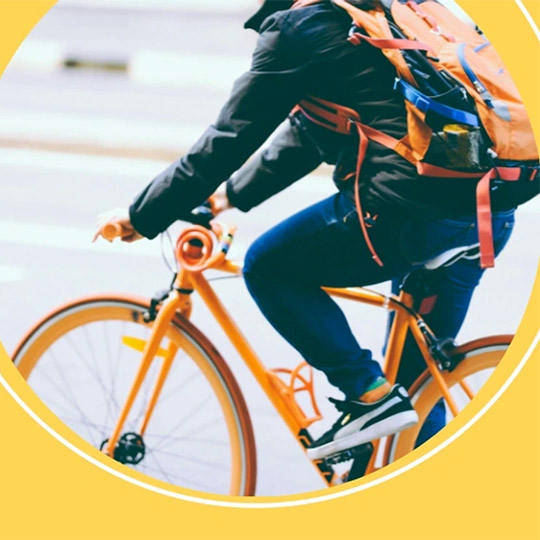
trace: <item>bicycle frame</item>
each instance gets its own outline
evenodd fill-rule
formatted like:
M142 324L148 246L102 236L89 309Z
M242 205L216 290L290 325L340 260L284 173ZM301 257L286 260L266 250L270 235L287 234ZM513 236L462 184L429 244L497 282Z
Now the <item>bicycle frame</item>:
M306 428L321 417L315 400L312 376L308 379L299 372L308 364L302 363L294 370L281 368L269 369L264 365L203 275L203 270L210 268L226 273L241 276L242 266L225 259L228 249L222 248L217 255L209 256L213 249L212 243L208 243L208 232L194 226L182 234L178 241L177 258L183 260L183 266L178 274L170 295L159 308L150 336L143 349L141 362L133 384L105 450L112 457L126 420L155 355L163 357L163 362L141 424L140 435L144 435L177 351L176 347L170 343L167 349L160 348L169 324L178 312L189 319L191 308L190 296L194 290L198 293L280 415L302 447L306 449L313 440ZM362 288L346 289L324 288L326 292L334 297L351 300L395 312L384 363L384 371L391 385L395 382L408 331L410 330L425 360L427 367L438 385L453 415L457 415L458 409L444 380L437 362L432 356L420 326L425 324L412 308L413 297L402 291L399 297L388 296ZM295 400L295 394L305 391L309 393L315 416L308 418ZM332 470L322 460L313 462L327 485L332 485ZM375 461L380 442L376 440L365 474L376 471ZM290 375L290 380L288 385L279 375ZM232 233L228 232L228 245L232 242Z

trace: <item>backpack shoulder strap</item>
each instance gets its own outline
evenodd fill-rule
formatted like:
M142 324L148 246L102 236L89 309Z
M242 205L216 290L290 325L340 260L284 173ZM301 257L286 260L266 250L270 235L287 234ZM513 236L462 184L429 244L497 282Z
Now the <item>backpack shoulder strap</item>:
M349 38L349 42L358 45L362 39L381 49L383 53L394 66L401 77L411 84L416 85L414 78L400 51L405 48L427 50L423 45L411 40L400 40L395 38L390 28L385 14L382 9L377 9L366 11L352 5L345 0L331 0L334 4L347 12L350 16L355 26L365 31L368 35L356 33L352 34ZM395 0L387 0L391 3Z

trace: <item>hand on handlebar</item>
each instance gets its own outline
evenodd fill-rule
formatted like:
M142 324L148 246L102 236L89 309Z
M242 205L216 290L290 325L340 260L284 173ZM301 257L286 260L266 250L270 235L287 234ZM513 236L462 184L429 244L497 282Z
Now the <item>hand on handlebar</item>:
M224 183L218 188L214 194L209 197L208 201L210 205L212 212L215 216L224 211L233 208L227 196L226 189L226 184Z
M98 215L96 223L97 229L92 241L94 242L100 237L102 237L111 243L115 238L119 238L124 242L130 243L144 238L136 231L131 223L128 210L125 208L116 208Z
M99 215L96 222L97 230L93 238L94 243L100 236L110 242L117 238L124 242L131 243L144 237L136 231L131 222L127 208L115 208ZM226 192L226 186L224 183L208 200L206 203L198 207L182 219L209 229L212 221L215 216L228 209L233 208L228 199Z

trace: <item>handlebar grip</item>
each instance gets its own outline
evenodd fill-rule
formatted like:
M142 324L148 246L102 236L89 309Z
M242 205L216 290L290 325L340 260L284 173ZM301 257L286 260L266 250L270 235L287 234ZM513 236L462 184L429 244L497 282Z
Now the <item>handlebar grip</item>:
M111 222L102 226L101 230L101 234L103 238L109 241L112 241L117 238L122 237L124 231L122 226L119 223Z

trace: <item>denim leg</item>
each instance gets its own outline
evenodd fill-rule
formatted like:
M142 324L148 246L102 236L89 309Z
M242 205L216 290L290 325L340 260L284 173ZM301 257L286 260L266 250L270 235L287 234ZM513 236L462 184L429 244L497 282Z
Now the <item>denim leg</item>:
M455 338L463 324L474 290L479 283L484 271L476 260L461 259L451 266L437 269L435 279L437 299L433 310L423 318L439 338ZM406 341L403 356L397 378L399 383L408 388L425 369L425 363L413 337L409 335ZM426 420L417 440L418 446L442 429L446 423L445 404L441 401L433 409ZM495 251L497 256L509 240L513 225L513 214L504 213L500 215L495 215L493 220L495 245ZM398 294L403 279L399 278L392 281L392 293Z
M261 310L273 327L313 366L325 372L331 384L335 385L349 398L358 398L381 373L380 365L373 360L371 352L360 347L353 335L342 311L332 299L319 288L332 287L364 286L392 279L404 275L417 265L453 247L468 245L478 240L473 218L462 223L449 220L398 220L389 213L379 212L379 216L370 229L370 237L385 265L380 268L373 260L363 238L354 206L343 194L337 194L294 215L264 234L250 248L245 259L244 276L248 289ZM464 276L465 288L472 295L470 277ZM459 323L460 312L465 311L471 295L455 318Z
M340 193L291 217L264 234L250 248L245 259L244 276L248 289L264 315L276 330L313 366L323 371L331 384L335 385L349 398L359 397L375 379L382 375L380 365L372 357L371 351L361 348L352 333L344 314L331 297L321 290L321 286L344 287L384 281L410 267L399 253L395 241L385 240L389 251L384 268L377 267L363 241L354 206ZM381 223L375 236L396 237L395 227Z

